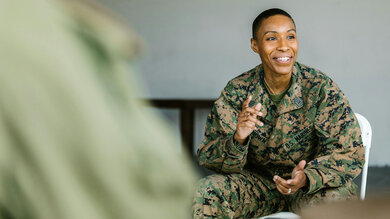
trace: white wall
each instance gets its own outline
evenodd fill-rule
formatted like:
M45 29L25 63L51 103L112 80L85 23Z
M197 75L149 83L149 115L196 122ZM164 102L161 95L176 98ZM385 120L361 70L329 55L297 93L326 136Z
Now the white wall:
M336 81L349 98L354 110L366 116L373 126L373 145L369 165L390 165L390 145L387 138L390 133L390 98L387 91L390 86L390 59L390 0L330 0L324 1L302 0L289 1L283 0L241 0L103 0L99 0L121 14L145 40L149 46L140 67L148 91L147 97L158 98L216 98L228 80L260 63L260 58L250 50L251 24L260 11L273 7L279 7L289 12L293 17L297 25L297 32L300 45L298 61L320 69ZM202 138L204 121L207 113L203 110L197 112L195 143L198 144Z

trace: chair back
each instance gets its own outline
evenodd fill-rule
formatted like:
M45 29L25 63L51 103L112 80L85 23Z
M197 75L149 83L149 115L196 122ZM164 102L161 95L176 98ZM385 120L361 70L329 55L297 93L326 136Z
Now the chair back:
M369 154L371 146L372 134L372 129L370 124L367 119L363 116L357 113L355 113L355 115L358 121L361 131L362 140L365 152L364 154L365 158L365 163L363 167L362 176L361 186L360 195L361 200L365 199L366 188L367 178L368 168L369 158Z

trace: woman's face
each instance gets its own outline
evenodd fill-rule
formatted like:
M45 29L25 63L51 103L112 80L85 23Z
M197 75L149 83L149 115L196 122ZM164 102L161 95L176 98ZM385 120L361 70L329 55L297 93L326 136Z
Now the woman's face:
M281 15L275 15L263 20L263 21L257 33L257 39L251 39L251 46L254 51L259 54L262 61L265 72L278 75L283 75L290 74L297 57L298 48L298 44L294 22L288 17Z

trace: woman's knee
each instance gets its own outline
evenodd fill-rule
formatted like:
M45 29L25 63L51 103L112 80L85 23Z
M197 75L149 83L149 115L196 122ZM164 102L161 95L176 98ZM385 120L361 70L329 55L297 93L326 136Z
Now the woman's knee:
M316 193L309 195L301 195L297 200L293 201L295 203L291 203L291 210L295 212L301 211L300 210L300 209L321 204L326 203L341 201L354 200L358 199L357 195L356 194L356 185L352 183L348 183L344 186L343 186L335 188L331 188L323 189L321 190Z

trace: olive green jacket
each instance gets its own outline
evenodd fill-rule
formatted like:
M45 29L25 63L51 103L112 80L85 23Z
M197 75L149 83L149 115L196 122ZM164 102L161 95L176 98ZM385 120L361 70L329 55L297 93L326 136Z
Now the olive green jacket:
M192 197L192 187L195 182L195 175L188 160L178 152L171 128L140 102L139 81L134 62L143 42L112 13L87 0L2 0L0 6L0 218L13 219L124 219L186 218L189 214Z
M271 178L275 175L290 179L293 168L302 160L308 161L305 172L310 182L307 193L313 193L323 188L341 186L356 177L360 172L364 163L363 149L360 129L356 118L344 94L332 80L322 72L297 62L294 66L292 74L292 84L278 106L273 103L263 83L264 74L262 65L240 75L229 82L215 103L207 119L205 137L198 150L198 156L200 164L215 171L225 173L236 173L246 168L262 174L264 185L271 189L276 187ZM261 103L262 120L264 125L251 133L246 145L239 145L233 138L236 129L237 119L243 104L250 94L254 96L249 106Z

